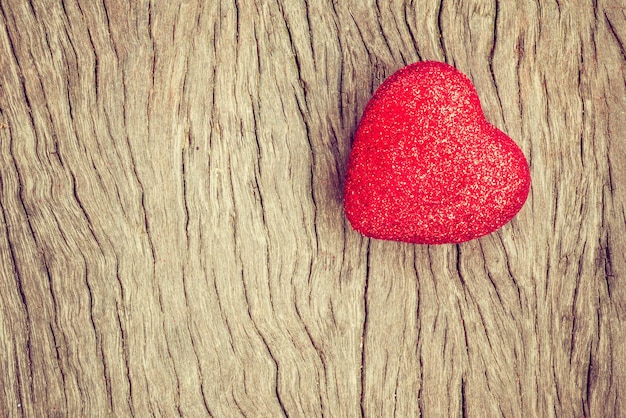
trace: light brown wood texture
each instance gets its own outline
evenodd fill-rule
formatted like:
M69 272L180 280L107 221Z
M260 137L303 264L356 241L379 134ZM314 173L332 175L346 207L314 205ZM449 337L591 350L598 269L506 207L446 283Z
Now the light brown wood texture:
M355 417L471 416L476 417L626 417L626 7L618 1L366 1L0 0L0 417L180 417ZM421 60L446 61L468 75L475 84L488 119L511 136L527 154L534 183L526 205L513 221L493 235L458 245L422 246L366 239L351 229L343 214L342 191L351 139L368 98L383 79L404 65Z

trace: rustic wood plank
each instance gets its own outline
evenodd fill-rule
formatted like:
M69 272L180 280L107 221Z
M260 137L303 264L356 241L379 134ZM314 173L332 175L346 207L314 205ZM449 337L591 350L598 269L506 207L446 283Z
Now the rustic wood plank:
M370 2L159 1L0 0L0 416L625 416L626 379L626 159L622 137L626 127L626 6L623 2L477 1ZM343 214L342 189L351 138L367 100L383 79L404 65L421 59L453 63L474 81L488 119L515 138L529 159L534 184L526 206L510 224L492 235L460 245L424 246L369 240L352 231Z

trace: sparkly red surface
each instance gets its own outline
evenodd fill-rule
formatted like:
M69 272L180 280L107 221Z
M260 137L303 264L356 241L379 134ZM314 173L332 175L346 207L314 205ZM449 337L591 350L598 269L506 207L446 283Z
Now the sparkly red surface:
M476 90L469 79L453 67L440 62L420 62L408 66L396 72L379 87L367 105L355 135L349 160L344 195L346 216L354 229L371 238L426 244L460 243L494 232L512 219L522 207L529 193L530 179L528 164L520 148L505 134L493 126L485 119Z

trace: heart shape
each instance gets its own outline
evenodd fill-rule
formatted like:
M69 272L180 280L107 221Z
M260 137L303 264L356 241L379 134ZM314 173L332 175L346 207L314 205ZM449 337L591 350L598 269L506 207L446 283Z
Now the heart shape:
M517 214L526 200L530 186L529 165L521 150L513 140L486 120L475 88L466 76L448 64L437 62L419 62L404 67L385 80L367 104L355 135L348 163L344 200L346 216L354 229L365 235L373 238L423 244L459 243L483 236L499 229Z

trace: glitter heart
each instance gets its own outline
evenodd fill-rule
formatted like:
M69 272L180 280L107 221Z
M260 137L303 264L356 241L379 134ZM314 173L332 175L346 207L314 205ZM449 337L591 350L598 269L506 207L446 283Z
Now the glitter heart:
M486 120L477 93L470 80L452 66L438 62L422 62L409 65L390 76L376 91L367 105L355 135L348 164L344 200L346 216L354 229L371 238L423 244L459 243L480 237L498 230L517 214L526 200L530 185L529 167L522 151L509 137Z

